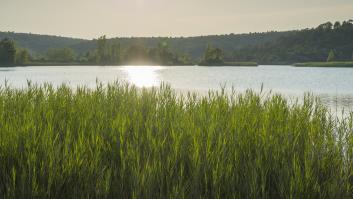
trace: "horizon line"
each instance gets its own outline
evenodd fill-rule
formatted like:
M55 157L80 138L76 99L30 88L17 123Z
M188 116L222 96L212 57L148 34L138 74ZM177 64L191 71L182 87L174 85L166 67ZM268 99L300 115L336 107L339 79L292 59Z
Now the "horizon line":
M109 39L124 39L145 38L175 38L177 39L202 37L221 36L234 35L238 35L257 34L261 34L277 32L285 32L298 31L314 29L318 27L320 25L327 23L333 23L335 22L327 21L316 26L312 27L292 29L279 30L275 30L259 31L252 32L234 33L235 32L229 33L209 34L205 35L199 34L201 35L192 35L184 36L186 35L176 36L125 36L114 36L110 37L105 34L101 35L96 38L89 39L76 36L70 36L58 35L47 33L41 33L37 32L35 33L31 32L11 31L1 31L0 29L0 33L7 33L22 34L26 34L42 36L47 36L65 38L75 39L80 40L93 41L98 38L102 36L106 36L108 40ZM348 18L347 22L348 21L353 20ZM338 21L341 22L341 23L345 21L345 20L342 21Z
M298 31L314 29L316 27L312 27L310 28L295 29L285 30L272 30L257 32L253 32L233 33L223 33L215 34L199 35L179 36L116 36L110 37L105 34L102 35L95 38L90 39L86 38L82 38L74 36L54 35L55 34L45 33L40 33L36 32L36 33L31 32L27 32L7 31L1 31L0 29L0 33L8 33L21 34L25 34L43 36L47 36L65 38L75 39L82 40L93 41L98 38L102 36L106 36L108 40L109 39L123 39L144 38L181 38L179 39L202 37L221 36L234 35L238 35L257 34L261 34L277 32L285 32Z

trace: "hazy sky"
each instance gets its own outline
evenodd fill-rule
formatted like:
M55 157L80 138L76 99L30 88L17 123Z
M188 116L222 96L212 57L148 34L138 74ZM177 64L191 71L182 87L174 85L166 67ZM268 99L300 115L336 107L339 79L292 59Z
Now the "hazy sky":
M216 34L257 32L271 30L284 30L297 29L316 26L323 22L349 19L353 18L353 0L0 0L0 31L10 31L40 33L85 38L92 39L104 34L110 37L119 36L186 36Z

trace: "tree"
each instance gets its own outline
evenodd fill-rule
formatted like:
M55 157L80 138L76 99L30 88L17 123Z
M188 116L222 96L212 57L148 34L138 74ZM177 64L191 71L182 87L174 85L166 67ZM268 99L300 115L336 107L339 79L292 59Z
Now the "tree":
M327 61L330 49L333 49L333 60L337 61L338 60L351 60L353 49L353 26L348 20L343 22L336 22L334 26L335 30L329 30L331 27L330 23L321 25L320 28L310 29L306 29L294 32L262 45L254 45L243 48L236 49L232 59L238 61L253 61L262 64L275 64L273 63L282 64L289 64L307 62L320 62Z
M172 52L170 51L168 43L165 41L161 41L163 42L159 42L157 50L158 51L159 59L159 63L163 65L172 65L174 62L174 56Z
M54 48L47 50L47 58L49 61L60 62L71 62L75 60L75 51L74 53L73 49L69 48L53 49Z
M144 46L140 45L131 45L125 52L125 62L127 62L129 64L144 64L148 63L152 61L148 53L148 51Z
M220 64L224 63L223 58L224 58L224 54L223 50L219 48L215 48L211 45L208 45L204 54L204 58L203 59L202 64Z
M30 58L30 56L27 50L28 49L17 49L16 51L16 55L15 60L16 64L23 65L28 63Z
M191 59L188 55L184 54L176 54L176 58L174 59L176 59L176 63L180 65L188 65L192 64L192 60Z
M117 64L121 63L121 48L120 44L113 44L110 49L111 50L110 54L111 56L109 60L112 62L110 63Z
M334 61L335 57L335 54L333 50L330 50L330 51L327 58L327 62L329 62Z
M341 23L338 21L334 23L334 29L339 29L341 27Z
M97 63L98 58L96 57L98 57L97 54L97 50L92 50L94 51L88 51L84 56L86 60L90 63Z
M97 41L97 63L105 65L106 64L110 62L110 51L109 46L107 42L106 36L104 35L100 37L99 37Z
M15 60L16 50L14 42L11 40L6 38L0 41L0 65L13 65L15 64Z
M94 52L96 59L96 63L104 65L109 64L120 64L122 61L121 56L122 58L121 47L119 43L109 44L107 39L105 35L100 37L97 40L97 48L95 52Z
M330 22L326 22L326 23L319 25L317 29L322 30L331 30L333 26L334 25Z

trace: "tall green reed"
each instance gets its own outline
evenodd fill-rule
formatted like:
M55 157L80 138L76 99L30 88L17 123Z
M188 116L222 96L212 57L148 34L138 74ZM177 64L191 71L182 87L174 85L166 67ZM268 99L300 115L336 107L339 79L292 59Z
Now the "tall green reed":
M37 85L29 84L28 88L16 89L7 86L0 88L0 198L350 198L353 194L353 113L338 121L314 96L306 95L301 103L290 103L280 95L263 96L250 90L240 94L228 95L224 91L212 92L205 96L200 96L190 93L181 97L168 86L163 84L157 89L138 89L128 84L116 82L105 86L99 83L96 89L81 87L73 89L66 85L55 88L51 84Z

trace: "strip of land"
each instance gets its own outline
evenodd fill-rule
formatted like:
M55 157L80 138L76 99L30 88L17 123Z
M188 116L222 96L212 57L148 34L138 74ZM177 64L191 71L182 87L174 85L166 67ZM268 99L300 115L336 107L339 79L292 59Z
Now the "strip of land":
M258 63L254 62L225 62L221 63L202 63L198 65L201 66L229 66L246 67L254 67L258 66Z
M336 67L334 68L341 67L353 67L353 61L349 62L314 62L298 63L297 63L292 66L301 67Z

